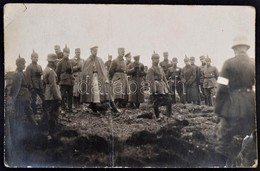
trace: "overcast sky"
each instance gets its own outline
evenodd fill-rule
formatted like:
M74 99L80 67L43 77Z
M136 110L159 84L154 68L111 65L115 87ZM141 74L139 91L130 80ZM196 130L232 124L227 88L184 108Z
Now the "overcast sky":
M146 65L151 66L151 56L154 51L160 54L162 61L163 59L162 53L165 51L169 52L169 60L173 57L177 57L179 61L178 65L182 67L184 65L183 61L184 55L196 57L196 64L200 66L199 56L204 55L208 55L212 60L212 64L221 69L224 61L233 56L233 52L231 48L235 35L242 34L248 36L251 47L248 52L251 57L255 58L255 9L252 7L240 6L198 6L138 5L76 5L46 4L42 5L38 4L19 4L7 4L4 9L5 65L5 70L15 70L15 61L19 54L26 59L26 66L31 62L30 58L33 48L39 55L39 63L45 69L47 54L54 52L54 45L61 45L62 50L66 43L71 51L70 58L74 57L74 52L75 48L81 48L82 54L82 58L85 59L91 54L89 48L96 45L99 47L98 54L105 62L109 53L113 55L113 59L117 57L117 48L122 47L133 55L137 54L141 56L141 61Z

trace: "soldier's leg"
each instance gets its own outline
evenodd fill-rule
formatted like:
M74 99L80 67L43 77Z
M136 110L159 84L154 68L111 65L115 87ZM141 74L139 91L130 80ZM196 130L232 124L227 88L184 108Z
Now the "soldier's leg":
M37 89L37 93L39 96L42 102L42 108L44 114L46 111L45 97L43 90L44 89Z
M207 93L208 99L208 105L211 106L212 106L212 89L214 88L209 88Z
M66 94L66 86L65 85L61 85L60 88L62 98L61 105L62 110L65 111L66 109L66 99L67 101Z
M153 98L153 105L154 111L156 118L159 118L160 117L159 113L160 114L159 108L158 97L160 95L153 95L152 100Z
M140 103L139 102L135 102L135 106L138 110L140 106Z
M68 98L68 105L69 111L72 111L72 105L73 91L73 86L67 86Z
M183 93L183 89L182 85L178 85L177 88L176 86L177 92L180 98L180 102L184 104L184 98Z
M33 89L29 92L31 92L31 100L32 98L31 105L32 109L34 114L37 114L37 106L36 108L37 94L36 89Z
M202 88L202 92L204 96L205 104L206 105L208 105L207 92L206 94L207 88Z
M51 113L49 121L50 125L49 130L49 134L52 135L56 132L57 128L57 123L58 115L59 105L58 101L54 100L52 100L51 103L52 103L51 106L50 115Z

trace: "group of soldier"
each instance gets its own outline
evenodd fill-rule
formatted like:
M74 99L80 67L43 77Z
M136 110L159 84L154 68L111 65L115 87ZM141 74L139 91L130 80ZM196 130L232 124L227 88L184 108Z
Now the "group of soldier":
M108 56L108 61L104 63L102 59L97 56L98 48L97 46L90 48L91 55L84 61L80 55L80 48L75 48L75 56L69 60L70 50L66 45L62 52L59 45L54 45L55 53L48 54L47 59L48 63L44 71L38 63L38 54L33 50L31 57L32 63L27 66L25 73L23 71L25 68L25 62L24 58L19 57L16 61L17 68L13 76L13 82L7 95L7 103L15 109L14 120L11 125L11 131L18 132L20 122L25 116L34 123L37 124L33 116L37 113L37 108L36 103L38 94L42 102L43 116L43 123L47 125L50 137L55 133L57 118L59 114L74 113L82 109L80 104L87 103L94 113L98 113L101 105L105 106L105 111L110 109L115 113L120 113L120 108L130 107L131 108L139 108L140 104L144 102L144 94L148 87L151 102L156 118L160 119L160 115L159 106L166 106L166 115L170 116L172 113L172 104L178 101L178 95L180 103L192 103L199 106L204 99L205 105L212 106L213 104L212 99L216 99L215 104L215 112L221 117L219 137L223 139L221 149L228 143L233 134L234 130L228 133L223 130L233 124L242 127L238 124L249 125L243 121L248 111L253 114L247 120L252 125L254 125L253 116L254 113L252 105L254 104L251 93L251 88L254 83L253 66L246 53L249 48L248 44L243 48L244 44L239 43L233 46L235 54L239 58L234 58L233 62L226 62L223 67L220 77L217 68L211 65L211 59L207 56L200 56L201 66L196 66L194 57L188 58L186 55L184 59L185 66L181 68L177 66L178 59L174 57L171 62L168 59L168 52L163 53L164 60L160 63L160 55L154 52L151 57L152 65L149 69L140 62L140 55L133 56L134 62L131 61L132 56L130 52L125 54L125 48L118 48L118 57L113 60L111 55ZM249 107L239 107L238 104L232 106L232 103L243 103L239 102L239 98L242 102L246 98ZM248 70L248 75L240 71L242 67ZM231 120L239 113L240 120ZM220 86L216 95L217 79ZM230 99L225 93L230 93L234 98ZM242 109L238 112L234 112L240 109ZM244 61L240 64L240 60Z

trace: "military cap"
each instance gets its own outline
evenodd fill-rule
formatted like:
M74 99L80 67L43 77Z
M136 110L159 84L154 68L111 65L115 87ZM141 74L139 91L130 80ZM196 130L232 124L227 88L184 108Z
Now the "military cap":
M173 57L172 59L172 63L173 62L177 63L178 61L179 60L175 57Z
M92 50L99 48L98 47L98 46L94 46L89 49Z
M131 56L131 53L129 52L124 56L126 57Z
M191 56L193 57L190 57L190 61L195 61L195 57Z
M80 52L80 48L76 48L75 51L76 52Z
M132 57L135 59L140 59L140 55L136 55Z
M247 46L248 50L250 48L247 37L246 37L242 35L239 35L235 37L233 41L233 45L232 48L233 50L236 46L241 45Z
M200 60L206 59L205 58L205 56L203 54L201 57L200 55Z
M186 56L185 55L184 62L189 62L191 60Z
M124 48L118 48L118 51L126 50Z
M47 61L52 62L56 61L57 59L57 55L53 53L49 53L51 54L48 54L47 59Z
M33 48L33 51L31 55L31 57L38 57L38 55Z
M168 55L168 52L163 52L163 55Z
M16 60L16 65L19 64L25 64L26 62L24 58L21 58L20 53L19 56Z
M160 58L159 54L155 53L153 53L151 59L159 59Z
M207 62L211 62L211 60L208 56L207 58L205 58L206 63Z
M70 50L67 46L66 44L65 47L63 50L63 52L70 53Z
M60 46L59 45L55 45L54 48L56 49L60 49Z

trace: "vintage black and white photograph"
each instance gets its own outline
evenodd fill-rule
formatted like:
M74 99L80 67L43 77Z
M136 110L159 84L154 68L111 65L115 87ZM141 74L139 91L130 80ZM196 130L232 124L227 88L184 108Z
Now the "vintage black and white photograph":
M258 161L255 83L255 35L256 9L251 6L150 5L98 4L43 4L12 3L4 5L4 108L4 167L61 168L126 168L254 168L258 167Z

